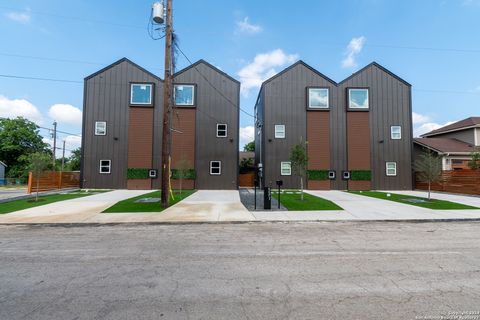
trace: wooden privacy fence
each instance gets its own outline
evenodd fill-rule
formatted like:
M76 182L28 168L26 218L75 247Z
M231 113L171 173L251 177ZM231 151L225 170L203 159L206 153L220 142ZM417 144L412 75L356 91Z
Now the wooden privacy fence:
M480 170L453 170L451 171L443 171L441 178L437 183L432 184L431 189L435 191L440 191L454 193L460 193L467 194L480 195ZM428 190L428 184L420 181L417 173L416 175L415 188L418 189Z
M254 187L255 173L256 172L249 172L245 173L240 173L239 176L239 186L242 187Z
M68 188L80 188L80 172L69 172L47 171L41 175L38 185L38 192L47 191ZM37 180L35 176L29 171L28 184L28 193L37 192Z

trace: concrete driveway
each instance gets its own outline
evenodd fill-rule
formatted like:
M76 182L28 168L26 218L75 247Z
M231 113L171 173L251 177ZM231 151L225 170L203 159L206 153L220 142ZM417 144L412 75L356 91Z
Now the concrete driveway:
M20 197L29 195L27 193L27 189L25 188L0 188L0 201Z
M0 223L78 223L87 222L101 212L119 201L151 192L151 190L117 190L80 198L57 202L37 207L14 212L12 213L0 215Z
M231 221L254 221L255 217L242 205L238 190L199 190L190 196L160 213L156 212L148 213L115 213L96 215L90 218L87 222L96 222L100 223L115 222L208 222Z

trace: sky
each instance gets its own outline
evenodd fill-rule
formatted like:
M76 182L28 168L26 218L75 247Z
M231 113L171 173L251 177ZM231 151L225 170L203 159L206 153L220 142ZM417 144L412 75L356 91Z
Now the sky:
M253 139L253 118L245 113L252 114L259 88L262 82L300 59L327 76L338 82L374 60L412 84L414 136L471 116L480 116L480 0L340 0L336 1L310 0L296 2L240 0L173 0L174 28L179 40L179 46L192 62L204 59L242 82L241 107L246 113L241 112L240 147ZM125 56L163 78L164 40L152 40L147 31L153 1L137 0L112 1L0 0L0 117L24 116L45 128L51 128L54 120L58 121L59 140L66 140L67 152L80 146L81 120L83 101L83 78ZM179 54L177 65L178 70L189 65L188 60ZM49 130L41 128L41 132L47 142L51 141ZM12 78L12 76L58 80L54 81Z

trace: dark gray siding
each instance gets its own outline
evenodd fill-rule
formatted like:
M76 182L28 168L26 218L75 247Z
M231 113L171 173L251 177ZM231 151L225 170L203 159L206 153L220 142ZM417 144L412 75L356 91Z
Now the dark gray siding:
M196 175L195 188L200 189L238 189L238 162L239 134L239 100L240 84L224 74L205 63L199 63L176 75L175 83L196 84L196 130L195 165ZM210 161L222 161L222 174L218 176L210 176ZM216 138L216 127L217 123L227 124L228 132L228 138Z
M335 85L312 70L303 64L299 63L294 66L286 72L264 84L264 102L265 106L264 113L265 118L264 123L264 137L265 141L264 156L265 184L268 186L275 186L275 181L279 179L284 180L284 188L299 188L300 184L300 179L293 174L290 176L282 176L280 170L281 166L281 162L289 161L291 148L302 141L306 141L307 136L306 127L306 103L307 87L312 86L329 87L331 103L336 100ZM275 139L275 125L285 125L285 139Z
M413 139L412 138L412 118L410 98L411 87L380 68L372 64L339 85L339 107L346 109L347 99L346 88L351 87L368 87L370 108L369 112L371 147L372 189L383 190L412 189L412 168L411 164ZM390 129L394 125L402 126L402 140L391 140ZM386 162L397 162L397 177L386 176Z
M475 128L471 128L471 129L462 130L453 132L435 135L430 136L428 137L435 138L454 138L472 145L475 145Z
M154 83L155 87L154 98L155 106L155 125L161 125L162 117L163 83L155 77L126 60L121 60L121 62L85 80L85 93L84 116L82 169L83 187L88 188L127 188L128 129L130 89L130 82L145 82ZM95 121L107 121L107 136L94 136ZM112 161L111 174L99 174L99 162L104 159ZM155 130L155 141L161 141L161 130ZM160 161L156 161L155 167L160 169Z
M280 162L288 160L290 151L293 145L306 138L306 88L310 86L330 87L330 108L329 112L330 118L330 147L331 169L337 170L337 179L331 182L331 188L342 190L347 188L347 183L341 179L341 170L348 170L348 156L356 156L347 154L347 126L346 122L347 108L347 87L369 87L370 108L369 112L372 182L372 189L412 189L412 132L411 89L410 85L374 63L338 84L320 74L300 61L264 83L262 88L265 100L257 104L257 108L264 108L264 144L263 153L266 185L274 185L276 179L284 180L286 188L298 188L299 184L298 177L280 176ZM274 124L286 124L286 139L274 139ZM394 125L402 126L402 140L391 140L389 128ZM397 177L386 177L386 161L397 162Z

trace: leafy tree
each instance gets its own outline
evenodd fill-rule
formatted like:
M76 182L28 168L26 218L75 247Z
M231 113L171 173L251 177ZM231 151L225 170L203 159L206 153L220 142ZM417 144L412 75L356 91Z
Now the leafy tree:
M468 162L468 165L471 170L476 170L480 168L480 150L478 149L475 150L475 151L470 154L471 158L471 161Z
M47 144L43 142L36 124L22 117L18 117L15 119L10 119L0 118L0 160L8 165L6 175L11 178L26 178L28 173L27 171L29 161L28 157L35 152L39 152L46 153L50 152Z
M40 178L44 171L48 168L50 164L51 158L48 154L37 152L32 154L31 154L29 158L30 160L30 164L28 168L32 171L32 175L35 177L36 181L36 196L35 201L38 201L39 188L39 184Z
M255 150L255 141L252 141L250 142L246 144L245 143L244 150L246 152L254 152Z
M439 181L441 177L442 171L442 159L437 155L429 151L420 155L418 159L414 163L414 168L417 173L418 177L421 182L428 183L428 200L432 199L431 198L431 184Z
M68 158L67 167L66 165L67 170L72 171L78 171L80 170L81 158L81 148L76 148L78 149L73 150L70 157Z
M240 162L240 173L245 173L254 170L253 159L251 158L242 158Z
M308 164L308 157L306 147L306 143L301 142L293 147L290 154L290 160L292 169L294 173L300 177L301 200L304 201L304 194L303 196L304 190L303 183L307 168Z
M177 162L176 169L176 174L177 178L179 181L179 189L180 195L182 192L182 188L183 180L187 178L189 173L191 169L189 168L191 167L189 161L185 159L182 159Z

